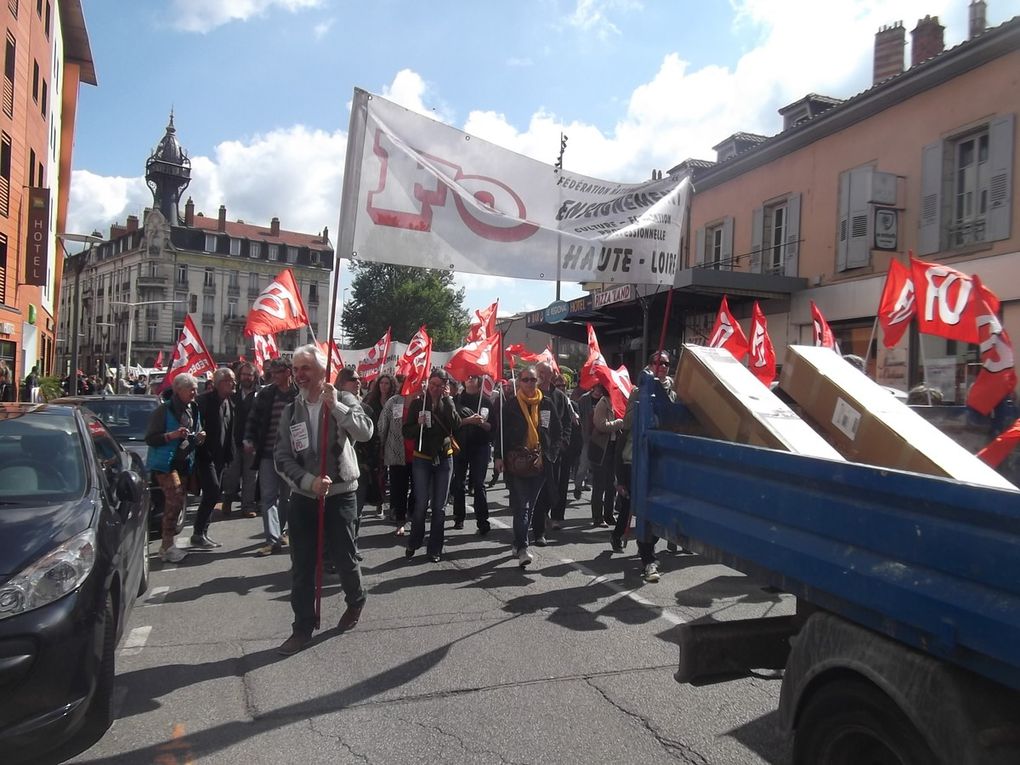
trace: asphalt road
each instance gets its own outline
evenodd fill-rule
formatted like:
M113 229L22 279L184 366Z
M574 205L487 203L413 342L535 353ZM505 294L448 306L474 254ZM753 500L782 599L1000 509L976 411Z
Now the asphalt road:
M367 515L362 531L363 571L369 598L358 628L342 636L332 629L345 606L337 579L327 579L323 605L323 630L306 651L285 659L274 651L290 632L288 556L253 557L261 542L261 519L216 519L209 533L225 546L214 552L194 552L178 567L153 560L150 589L133 613L117 656L118 720L98 743L72 760L83 763L433 763L788 763L790 750L778 723L779 681L756 677L696 688L679 684L672 678L678 662L676 625L704 617L721 620L793 613L793 600L758 588L736 572L690 555L661 552L662 581L644 585L633 541L622 555L609 552L608 530L590 529L587 495L570 506L566 528L550 534L551 545L534 549L536 563L524 573L511 559L506 496L501 483L489 492L497 527L485 538L476 537L470 515L464 531L448 529L444 561L404 560L402 542L378 516Z

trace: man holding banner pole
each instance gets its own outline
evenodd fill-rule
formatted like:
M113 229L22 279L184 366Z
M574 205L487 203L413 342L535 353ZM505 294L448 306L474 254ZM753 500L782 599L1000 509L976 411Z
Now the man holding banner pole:
M374 425L352 393L338 390L326 382L327 359L315 344L299 347L293 354L293 370L300 395L282 412L274 454L275 468L292 489L289 524L292 556L292 581L291 604L294 615L292 635L278 648L278 653L287 657L306 647L317 624L316 597L318 556L322 541L328 536L330 553L339 571L347 607L336 628L343 633L358 624L366 598L355 548L356 496L359 471L353 443L370 440Z

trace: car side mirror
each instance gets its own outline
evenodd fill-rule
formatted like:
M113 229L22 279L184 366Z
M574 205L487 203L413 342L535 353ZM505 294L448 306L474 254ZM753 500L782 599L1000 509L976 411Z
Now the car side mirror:
M116 485L116 494L119 501L135 504L140 503L142 499L144 488L141 478L134 470L123 470L118 474Z

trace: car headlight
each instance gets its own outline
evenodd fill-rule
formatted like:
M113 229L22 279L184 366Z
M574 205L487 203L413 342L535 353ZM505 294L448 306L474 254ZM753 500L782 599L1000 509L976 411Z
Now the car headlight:
M96 560L96 536L94 530L89 529L64 543L13 577L0 587L0 620L41 607L59 599L79 587L91 572Z

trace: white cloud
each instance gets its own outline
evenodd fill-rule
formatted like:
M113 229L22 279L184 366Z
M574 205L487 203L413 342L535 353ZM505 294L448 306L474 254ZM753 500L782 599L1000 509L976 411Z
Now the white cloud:
M261 16L276 7L293 13L301 10L318 7L322 4L321 0L174 0L169 14L175 27L185 32L207 33L218 27L233 21L246 21L252 17Z
M525 68L534 66L534 62L532 58L528 57L510 57L506 59L506 65L513 68Z
M567 24L585 33L594 35L601 40L605 40L612 36L621 34L619 28L609 19L608 14L613 11L620 10L632 10L641 6L632 0L577 0L573 13L566 18Z
M313 28L313 37L317 40L323 39L329 32L335 23L335 19L330 18L326 20L318 23Z
M382 88L381 96L419 114L448 123L452 121L452 111L438 96L420 74L409 69L399 70L391 83Z

